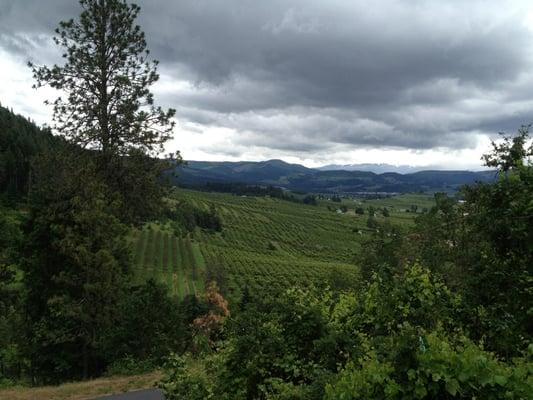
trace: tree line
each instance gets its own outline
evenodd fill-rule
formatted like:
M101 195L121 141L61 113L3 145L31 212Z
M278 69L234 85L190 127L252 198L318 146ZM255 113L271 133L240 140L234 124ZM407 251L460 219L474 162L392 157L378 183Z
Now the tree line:
M179 187L190 188L195 190L228 193L240 196L270 197L292 202L308 204L313 205L317 205L316 196L302 192L290 192L280 187L269 185L265 186L253 185L237 182L208 182L203 185L192 185L180 184Z

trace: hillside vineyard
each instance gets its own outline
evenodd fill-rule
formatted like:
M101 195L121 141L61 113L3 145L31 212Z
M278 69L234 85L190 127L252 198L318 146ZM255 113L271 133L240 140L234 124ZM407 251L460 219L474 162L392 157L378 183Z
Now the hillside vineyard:
M199 294L203 292L205 280L210 277L220 281L230 299L240 300L244 288L258 292L277 292L293 286L326 285L334 286L340 283L347 288L357 286L359 271L354 265L355 255L361 252L360 242L368 238L374 230L367 226L368 215L359 215L353 212L357 205L372 206L378 209L386 206L390 211L390 217L386 218L377 213L378 220L407 226L413 223L414 214L407 212L412 205L416 204L420 210L430 208L433 203L432 197L427 195L406 195L378 200L344 199L342 204L324 200L316 207L267 197L252 197L179 189L171 197L178 202L187 202L197 208L207 210L214 208L223 221L223 232L212 232L198 228L191 232L175 230L171 223L150 223L133 233L134 260L137 279L142 280L152 276L165 284L173 294L182 298L188 294ZM339 214L335 211L343 204L349 207L348 212Z

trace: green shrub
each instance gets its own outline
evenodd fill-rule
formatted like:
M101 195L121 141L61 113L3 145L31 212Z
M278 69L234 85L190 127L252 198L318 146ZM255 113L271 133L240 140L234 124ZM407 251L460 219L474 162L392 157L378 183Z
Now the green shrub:
M212 385L205 371L200 364L190 357L172 354L168 359L164 367L165 375L158 386L162 390L166 400L203 400L215 398L213 394Z
M364 400L381 399L397 400L424 399L531 399L533 394L533 364L522 359L512 364L506 364L497 360L494 355L483 350L468 339L461 337L455 342L441 332L433 332L420 338L418 345L406 350L412 359L412 363L399 363L397 359L379 357L376 352L371 352L358 362L351 362L339 373L337 382L327 385L325 399Z
M120 375L124 376L133 375L137 375L153 371L157 367L157 363L150 359L144 360L139 360L127 354L126 356L113 362L107 367L105 375L108 376Z

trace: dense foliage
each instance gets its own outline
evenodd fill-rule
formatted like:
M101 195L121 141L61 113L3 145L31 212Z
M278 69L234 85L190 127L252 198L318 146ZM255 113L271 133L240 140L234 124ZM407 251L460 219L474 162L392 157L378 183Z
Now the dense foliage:
M106 201L102 183L94 178L94 163L80 153L76 159L76 168L74 168L74 159L60 152L48 154L37 162L35 185L32 195L32 204L26 228L27 237L22 254L21 267L24 273L27 296L26 301L26 314L29 322L28 341L30 349L32 368L41 373L49 371L51 380L58 380L78 370L83 370L83 376L88 376L92 365L96 363L99 334L114 325L115 306L121 295L123 279L128 267L128 253L124 240L126 229L113 214L112 205Z
M241 310L226 323L224 339L215 351L203 355L203 361L192 355L171 357L167 365L168 375L162 386L168 398L259 399L370 399L507 398L528 399L533 386L530 361L525 357L503 362L467 337L462 328L463 300L426 269L414 263L386 280L374 274L363 291L343 293L340 297L331 292L290 289L278 298L256 299L243 305Z
M21 222L19 217L16 213L4 208L0 208L0 384L9 383L10 379L20 379L24 369L24 364L21 354L21 344L19 340L19 333L23 327L21 310L22 304L20 277L16 264L18 256L16 249L22 244L23 236L20 228Z
M187 232L193 232L197 226L202 229L221 232L222 230L222 221L214 207L212 207L208 210L203 209L186 202L182 202L171 208L167 208L166 215L173 223L177 237L181 234L180 230L184 230Z

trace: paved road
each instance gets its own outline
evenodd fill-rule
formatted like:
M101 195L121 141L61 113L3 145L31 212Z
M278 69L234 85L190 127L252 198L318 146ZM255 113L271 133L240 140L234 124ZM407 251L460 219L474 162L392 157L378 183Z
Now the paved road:
M147 390L143 390L131 392L123 394L107 396L99 398L93 400L165 400L162 394L159 390L155 389L149 389Z

